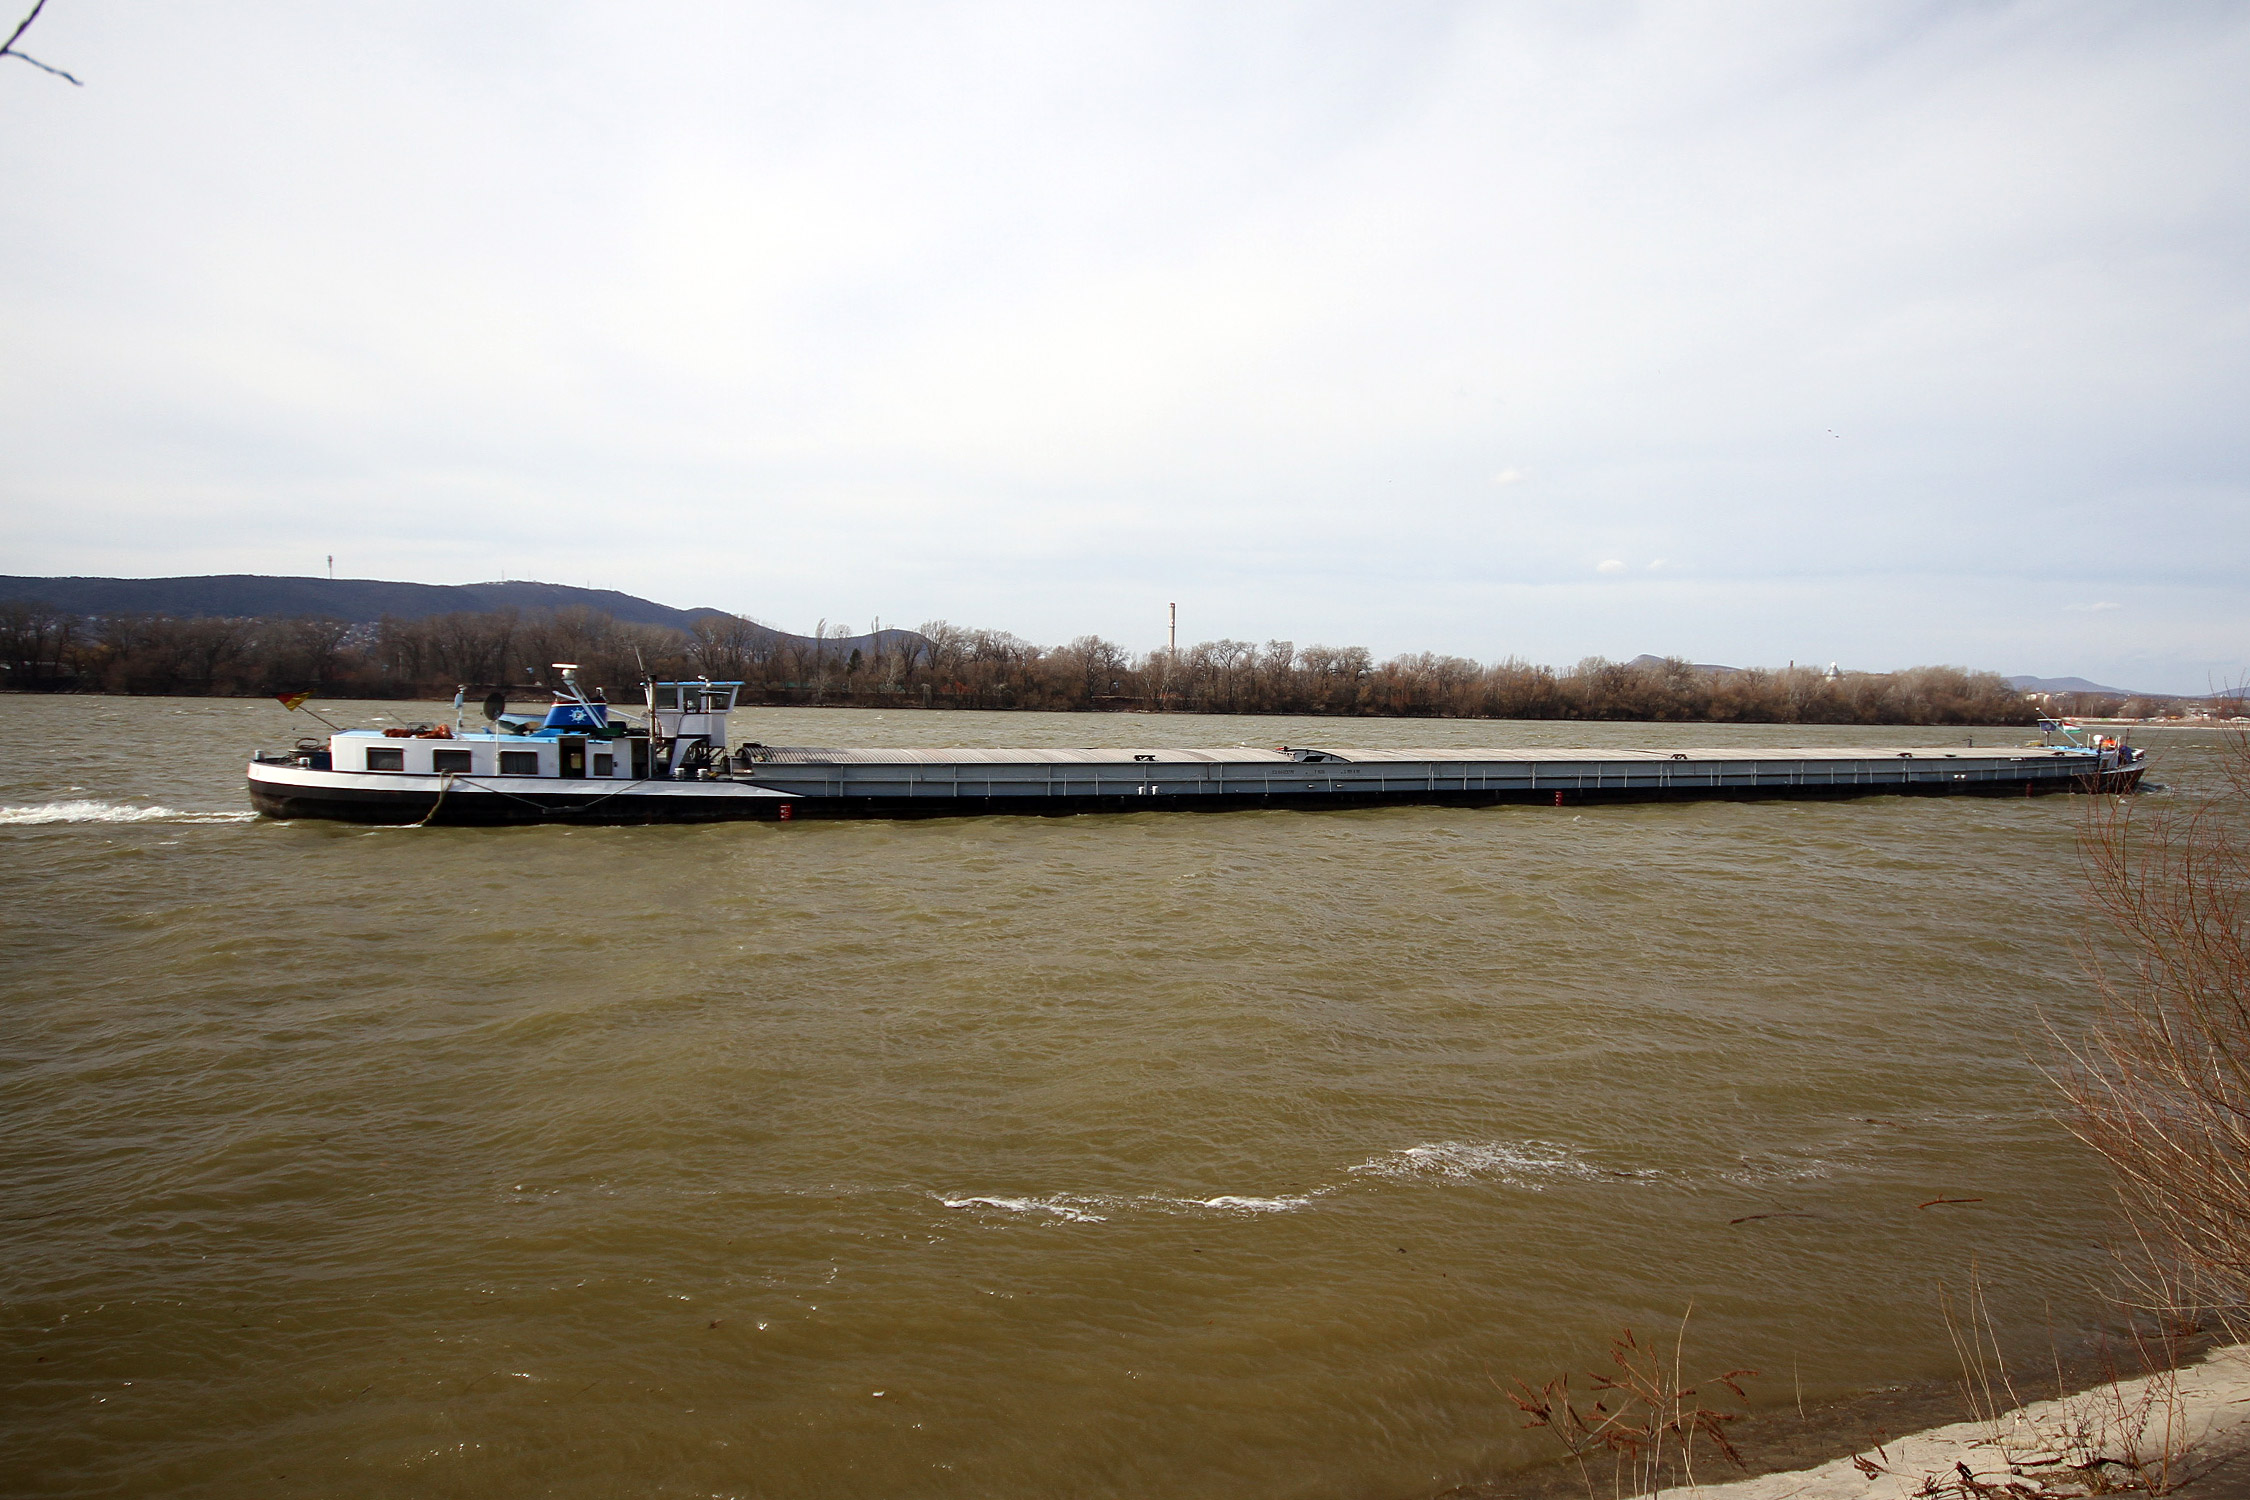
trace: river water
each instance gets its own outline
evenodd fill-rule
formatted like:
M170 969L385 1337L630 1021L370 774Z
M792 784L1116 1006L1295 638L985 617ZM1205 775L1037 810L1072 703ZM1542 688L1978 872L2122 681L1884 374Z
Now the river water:
M1760 1368L1752 1402L1772 1408L1957 1372L1938 1298L1975 1273L2011 1346L2070 1344L2101 1320L2102 1179L2055 1122L2042 1016L2067 1030L2085 1017L2077 798L1177 814L657 828L382 829L252 819L242 762L309 727L271 702L0 697L0 1182L5 1182L0 1467L12 1495L1420 1497L1508 1480L1552 1456L1500 1389L1598 1363L1612 1333L1688 1327L1690 1366ZM794 744L1931 744L1961 732L766 710L737 715L736 737ZM2158 802L2209 788L2211 741L2186 732L2156 738ZM441 716L408 704L327 706L360 724Z

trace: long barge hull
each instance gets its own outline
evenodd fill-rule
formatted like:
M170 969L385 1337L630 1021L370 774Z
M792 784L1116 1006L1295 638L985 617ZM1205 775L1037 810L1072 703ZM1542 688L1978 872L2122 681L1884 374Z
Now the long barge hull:
M359 773L262 762L249 767L249 800L263 815L386 824L646 823L1271 809L1341 809L1414 804L1465 807L1523 804L1563 806L1671 800L1822 799L1876 795L2003 796L2132 791L2146 768L2111 751L2023 746L2012 749L1638 751L1524 750L748 750L714 780L565 780L554 777Z

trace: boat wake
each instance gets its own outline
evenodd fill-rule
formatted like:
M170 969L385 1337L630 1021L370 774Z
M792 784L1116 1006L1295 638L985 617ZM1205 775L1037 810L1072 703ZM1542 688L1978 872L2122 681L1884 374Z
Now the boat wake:
M252 811L190 812L159 805L136 805L92 799L80 799L61 802L0 807L0 826L26 826L56 824L127 824L138 823L227 824L251 822L257 815Z

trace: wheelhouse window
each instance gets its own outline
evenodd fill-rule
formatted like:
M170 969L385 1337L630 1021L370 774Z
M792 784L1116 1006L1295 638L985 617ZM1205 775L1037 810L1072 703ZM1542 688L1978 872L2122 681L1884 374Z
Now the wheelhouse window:
M540 774L539 757L537 751L520 751L504 750L499 753L501 775L527 775L534 776Z
M437 749L432 751L432 770L437 773L469 773L473 767L472 751L464 749Z
M392 747L371 747L366 750L365 768L370 771L403 771L404 752L402 748Z
M613 777L615 773L615 758L613 753L597 753L592 756L592 775L599 778Z

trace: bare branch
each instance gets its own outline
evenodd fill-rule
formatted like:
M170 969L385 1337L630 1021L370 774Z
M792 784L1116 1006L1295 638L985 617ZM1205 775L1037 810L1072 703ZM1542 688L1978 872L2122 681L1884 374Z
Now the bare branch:
M2087 1035L2066 1039L2059 1080L2075 1111L2069 1127L2109 1164L2130 1228L2145 1246L2159 1249L2151 1273L2156 1304L2168 1311L2231 1310L2250 1302L2250 830L2242 818L2250 803L2250 738L2234 732L2222 744L2225 790L2180 812L2135 818L2121 806L2091 807L2082 840L2095 905L2118 941L2113 949L2089 943L2084 954L2103 1005Z
M16 27L5 43L0 43L0 56L13 56L76 86L83 86L82 80L63 70L44 63L24 53L15 50L15 45L38 17L47 0L36 0L31 11Z
M63 70L53 67L19 51L9 51L0 54L21 60L77 86L83 86L82 80Z
M5 43L0 43L0 54L8 53L36 19L43 9L46 0L37 0L31 11L18 25Z

